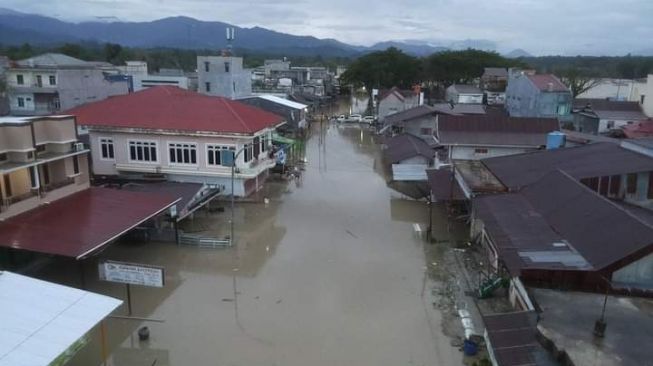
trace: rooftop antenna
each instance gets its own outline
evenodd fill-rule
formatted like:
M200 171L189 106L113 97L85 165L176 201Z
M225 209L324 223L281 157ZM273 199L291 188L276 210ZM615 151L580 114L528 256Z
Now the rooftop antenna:
M233 42L235 38L235 28L233 27L227 27L226 30L227 50L227 54L230 56L234 55L233 54Z

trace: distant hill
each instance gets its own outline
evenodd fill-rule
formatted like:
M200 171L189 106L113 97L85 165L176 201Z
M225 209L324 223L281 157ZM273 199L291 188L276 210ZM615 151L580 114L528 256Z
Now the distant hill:
M504 56L508 58L531 57L533 57L534 56L522 49L515 49L505 54Z
M426 56L434 53L444 51L449 49L445 47L432 46L427 44L414 44L405 42L395 41L388 41L384 42L376 43L368 49L372 51L384 50L390 47L394 47L400 49L405 53L417 56Z

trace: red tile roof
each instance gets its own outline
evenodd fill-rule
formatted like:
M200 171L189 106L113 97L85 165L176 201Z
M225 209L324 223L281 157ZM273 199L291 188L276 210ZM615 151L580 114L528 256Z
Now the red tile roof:
M71 109L64 113L76 116L78 125L182 131L222 133L253 134L265 128L277 126L283 121L282 117L242 103L221 97L204 95L172 86L158 86L130 94L112 97L105 100L87 104Z
M134 192L104 188L90 188L8 219L0 224L0 246L80 259L93 253L123 234L165 210L179 200L179 196L169 194Z
M558 78L553 75L549 74L538 74L536 75L527 75L527 76L535 86L537 88L542 91L563 92L569 92L569 88L561 82ZM549 90L549 85L551 85L551 90Z
M647 120L632 124L626 125L622 127L623 132L626 137L631 139L636 138L640 138L649 137L653 136L653 120Z

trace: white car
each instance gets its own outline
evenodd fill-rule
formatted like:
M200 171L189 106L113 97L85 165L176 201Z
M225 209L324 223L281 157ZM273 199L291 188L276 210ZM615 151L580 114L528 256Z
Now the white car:
M346 122L347 119L345 115L338 115L340 116L336 117L336 121L340 123L345 122Z
M361 122L362 118L363 117L359 114L352 114L347 117L346 122Z
M370 125L375 123L376 119L374 116L369 115L362 117L361 123L370 124Z

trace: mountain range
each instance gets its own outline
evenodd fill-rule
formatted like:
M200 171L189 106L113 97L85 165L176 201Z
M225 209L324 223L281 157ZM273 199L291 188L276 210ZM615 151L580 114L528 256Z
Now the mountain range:
M0 8L0 44L9 45L19 45L25 43L46 46L75 42L117 43L129 47L140 47L144 48L161 47L192 49L221 49L227 46L225 31L227 27L234 27L236 36L233 47L259 53L293 56L316 55L336 57L353 57L368 52L394 47L412 55L423 56L450 49L475 48L489 50L496 50L495 42L484 40L443 40L435 41L413 40L381 42L368 47L347 44L333 39L321 39L311 36L297 36L259 27L246 28L215 21L202 21L187 17L170 17L148 22L123 22L119 21L103 22L96 21L76 23L66 22L55 18L18 12L13 10ZM521 50L515 50L521 56L529 55Z

